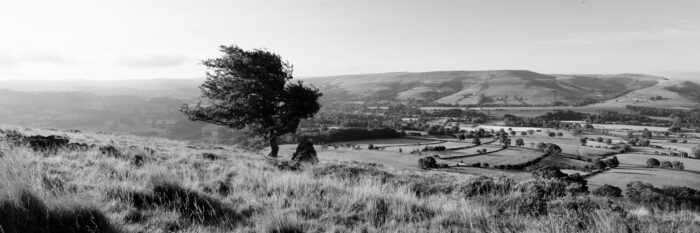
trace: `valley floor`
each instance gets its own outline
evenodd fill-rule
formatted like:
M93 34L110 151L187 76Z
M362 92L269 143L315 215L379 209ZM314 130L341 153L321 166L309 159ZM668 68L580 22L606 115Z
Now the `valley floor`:
M30 129L18 129L24 135L62 135L74 142L94 144L98 147L85 150L60 150L56 153L36 152L25 146L15 146L6 138L0 139L0 216L0 225L4 232L55 232L62 230L69 232L401 232L700 232L700 212L682 209L662 209L633 203L624 199L570 193L567 184L560 180L529 178L515 174L511 178L497 174L489 177L450 172L418 170L414 167L419 156L385 151L342 149L318 150L321 162L315 165L306 165L295 171L281 170L264 159L264 152L249 151L233 146L194 144L178 141L133 136ZM112 144L119 154L105 153L97 148ZM281 159L287 159L293 147L284 145Z

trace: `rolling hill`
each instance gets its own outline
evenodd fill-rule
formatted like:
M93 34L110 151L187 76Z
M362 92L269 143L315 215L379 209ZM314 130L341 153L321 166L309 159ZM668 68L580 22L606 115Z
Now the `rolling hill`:
M526 105L540 105L589 103L607 100L641 89L652 87L667 79L660 77L638 74L598 75L551 75L522 70L495 70L493 71L444 71L417 73L400 72L393 73L337 76L312 78L305 80L320 89L324 94L325 98L332 100L352 100L367 101L388 100L409 101L413 100L430 103L453 104Z
M624 106L629 105L649 107L663 108L694 109L700 107L700 85L687 81L660 80L658 84L630 92L624 95L589 106L594 107L606 108L616 106Z

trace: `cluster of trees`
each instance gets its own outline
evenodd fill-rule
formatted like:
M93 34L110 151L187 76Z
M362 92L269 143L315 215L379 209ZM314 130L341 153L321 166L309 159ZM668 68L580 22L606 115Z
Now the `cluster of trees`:
M603 160L599 160L594 163L594 167L599 170L605 169L608 168L614 168L619 166L619 161L617 157L615 156L614 156L609 159Z
M426 146L421 150L424 151L445 151L446 149L446 147L444 146Z
M647 147L650 146L650 140L645 138L634 137L628 139L628 144L629 144L633 146Z
M682 162L678 161L672 161L674 162L666 161L660 161L654 158L650 158L646 161L647 167L653 168L654 167L670 169L679 170L684 170L684 165Z
M425 169L442 168L447 168L448 166L447 164L443 163L437 163L437 160L436 162L435 158L429 156L429 157L420 158L418 161L418 164L421 169Z
M558 111L552 112L533 118L520 117L508 114L504 114L504 122L507 126L528 127L534 127L551 128L573 130L581 130L589 128L593 128L589 124L602 124L611 123L637 125L645 124L664 127L668 127L673 125L667 121L657 120L638 114L626 114L613 111L604 111L598 114L588 114L567 110L569 111ZM582 126L577 123L560 122L566 120L582 120L587 122L588 124Z
M492 119L492 117L482 112L478 111L457 109L446 109L448 110L430 111L424 111L419 114L423 117L447 117L460 118L460 121L469 123L476 124L484 123Z
M562 149L558 145L551 143L547 143L541 142L536 145L538 150L550 155L558 155L562 153Z
M540 116L538 117L545 120L567 121L578 121L585 120L588 114L573 111L569 110L564 111L560 110L558 110L554 112L547 112L547 113Z
M360 140L380 139L395 138L400 138L401 134L395 130L390 128L379 128L375 129L357 128L348 128L346 129L339 129L326 131L321 133L308 134L304 134L301 136L306 136L312 139L316 142L321 142L325 143L345 141Z
M400 123L400 119L395 119L380 115L357 114L336 112L321 112L312 118L304 119L300 123L300 127L310 128L319 127L327 125L346 127L369 128L394 127L398 127Z
M629 105L625 107L632 112L643 115L659 117L669 117L673 119L677 119L682 126L685 127L700 129L700 110L688 110L674 109L658 108L638 106Z

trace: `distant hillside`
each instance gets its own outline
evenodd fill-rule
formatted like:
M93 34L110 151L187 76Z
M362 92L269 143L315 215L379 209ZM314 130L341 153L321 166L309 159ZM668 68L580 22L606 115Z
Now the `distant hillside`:
M308 79L306 81L321 89L326 99L331 100L358 100L362 101L393 100L406 101L413 100L431 103L456 104L525 105L549 105L557 103L566 104L588 103L601 101L623 95L633 91L653 86L666 79L659 77L637 74L599 75L550 75L521 70L496 70L494 71L444 71L417 73L409 73L405 72L395 73L354 75L323 77Z
M77 91L90 93L103 96L110 95L130 95L146 97L194 98L199 96L199 90L197 87L202 83L203 79L134 79L132 80L107 80L103 81L99 80L8 80L0 81L0 89L9 89L17 91L29 92L62 91Z
M604 108L616 106L621 107L628 105L662 108L678 108L683 109L696 108L700 107L700 85L687 81L681 81L662 80L658 84L630 92L624 95L601 102L590 107L600 107Z

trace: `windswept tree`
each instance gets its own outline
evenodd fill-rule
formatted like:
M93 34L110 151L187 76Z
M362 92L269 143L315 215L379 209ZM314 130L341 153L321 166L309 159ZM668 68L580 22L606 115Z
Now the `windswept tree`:
M200 87L205 102L200 102L195 105L185 105L181 109L191 120L215 124L237 129L247 128L250 133L261 136L267 140L271 148L269 156L276 157L279 150L277 139L280 135L295 132L301 119L312 117L320 108L318 101L322 94L317 89L311 86L305 86L301 81L291 82L293 68L277 54L261 49L247 51L233 45L231 46L221 46L222 57L204 60L203 64L207 67L206 79Z

